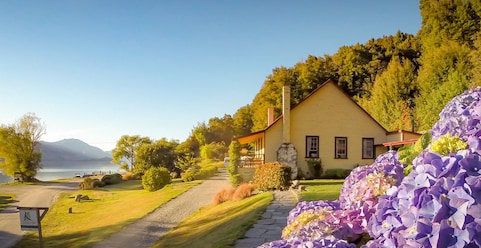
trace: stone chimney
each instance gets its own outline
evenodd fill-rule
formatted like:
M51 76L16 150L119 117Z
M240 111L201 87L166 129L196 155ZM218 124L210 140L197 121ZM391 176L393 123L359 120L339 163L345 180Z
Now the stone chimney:
M268 110L268 114L267 127L271 126L273 123L275 119L274 118L274 109L273 107L269 107Z
M283 87L282 96L283 110L282 108L283 120L283 131L282 142L285 143L290 143L290 87L285 85Z

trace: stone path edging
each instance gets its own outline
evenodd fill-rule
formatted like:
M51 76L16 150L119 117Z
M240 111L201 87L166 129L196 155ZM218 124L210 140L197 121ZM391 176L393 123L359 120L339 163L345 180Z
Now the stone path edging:
M288 191L275 191L273 200L266 209L261 218L252 228L247 231L244 238L237 240L234 247L237 248L251 248L256 247L268 242L281 239L282 230L286 226L288 214L297 204L299 197L297 193L293 189Z

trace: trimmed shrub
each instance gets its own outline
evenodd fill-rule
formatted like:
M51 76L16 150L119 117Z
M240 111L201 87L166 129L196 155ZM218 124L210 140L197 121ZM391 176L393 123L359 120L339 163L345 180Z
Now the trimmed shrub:
M157 168L158 167L150 167L145 173L142 178L142 184L143 188L149 191L155 191L160 189L171 182L171 179L169 171L165 168L161 167Z
M217 167L214 165L209 165L205 166L202 166L199 171L198 177L195 179L205 179L214 176L218 171Z
M277 162L269 163L259 165L256 169L253 179L253 183L257 189L263 191L276 190L276 189L280 190L284 190L288 189L291 184L291 168L284 164Z
M182 180L186 182L195 180L206 179L210 177L215 175L218 171L217 167L214 165L207 165L203 166L195 166L182 173Z
M217 205L223 202L225 202L232 199L233 196L236 190L235 188L231 187L226 187L228 188L224 188L215 194L212 201L213 205Z
M122 180L122 176L118 173L113 173L115 174L105 175L101 178L101 181L105 183L105 185L109 185L116 184L120 183Z
M245 183L241 183L236 189L232 197L232 200L241 200L246 198L252 196L253 191L255 190L255 186L251 184Z
M100 179L93 179L93 185L94 189L96 187L104 187L106 184L104 182L99 180Z
M94 188L94 186L92 178L88 177L84 179L83 182L79 183L79 188L83 190L90 190Z
M142 178L142 174L130 172L127 172L122 175L122 180L126 181L127 180L141 180Z
M322 178L327 179L344 179L350 174L352 170L350 169L327 169L323 175L322 174Z
M182 173L181 177L184 182L188 182L193 181L195 180L197 175L197 171L195 169L191 168L192 169L189 169L183 173Z

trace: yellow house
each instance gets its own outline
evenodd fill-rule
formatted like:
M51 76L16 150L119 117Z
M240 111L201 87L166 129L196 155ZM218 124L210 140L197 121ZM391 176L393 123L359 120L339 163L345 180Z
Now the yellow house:
M254 162L263 163L278 161L290 165L293 170L293 178L297 177L298 168L305 176L308 171L307 160L320 159L324 170L341 168L350 169L360 165L371 164L378 155L397 145L414 142L421 134L405 131L388 132L362 108L355 102L332 80L328 80L295 106L290 109L290 89L286 85L283 89L283 114L274 120L273 109L268 109L268 123L266 129L244 136L235 138L240 144L253 143L253 149L251 153Z

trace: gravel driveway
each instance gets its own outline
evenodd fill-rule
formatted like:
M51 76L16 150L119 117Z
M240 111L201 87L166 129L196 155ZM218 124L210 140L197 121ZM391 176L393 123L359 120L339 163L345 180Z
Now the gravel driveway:
M111 248L124 247L150 247L163 235L172 228L178 225L178 223L196 211L201 207L210 204L214 195L221 189L230 185L226 171L221 171L218 175L209 179L204 181L203 183L192 188L178 197L168 202L160 207L152 213L128 226L122 229L120 232L113 235L105 240L94 245L94 248L103 248L107 247Z
M0 212L0 248L6 248L13 245L23 236L24 232L20 230L20 221L17 207L50 207L61 192L78 190L78 183L72 182L74 183L46 183L39 185L0 185L0 192L5 193L12 193L16 195L16 202L9 206L7 208Z
M163 205L150 214L128 226L105 240L94 245L94 247L102 248L107 247L111 248L122 247L150 247L163 235L172 228L178 225L178 223L196 211L201 207L210 204L214 195L221 189L230 185L228 178L228 174L223 170L218 175L206 180L201 184L196 186L174 199ZM0 213L0 248L7 248L15 244L22 236L24 232L20 230L20 224L17 206L26 207L50 207L60 192L71 191L78 190L78 182L73 183L51 183L40 185L14 186L0 185L0 192L5 193L15 193L17 202L13 204Z

